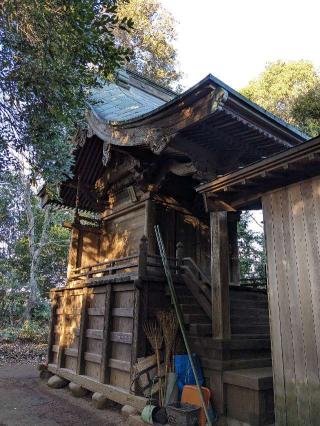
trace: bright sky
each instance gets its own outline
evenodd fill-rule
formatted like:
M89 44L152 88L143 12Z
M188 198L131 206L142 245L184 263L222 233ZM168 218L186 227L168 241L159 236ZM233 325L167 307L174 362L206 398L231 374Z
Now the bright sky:
M320 64L320 35L319 30L320 0L199 0L195 1L187 0L161 0L163 4L173 15L179 23L177 28L178 36L177 46L181 68L185 75L183 85L187 88L196 83L210 73L214 75L235 89L243 87L263 70L266 63L277 59L294 60L304 59L312 61L318 68Z

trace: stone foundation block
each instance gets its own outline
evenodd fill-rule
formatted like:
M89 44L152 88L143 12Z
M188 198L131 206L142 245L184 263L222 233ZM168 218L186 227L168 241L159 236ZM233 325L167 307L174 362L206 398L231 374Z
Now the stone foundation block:
M62 388L68 385L69 382L66 380L56 375L54 375L49 379L47 383L49 387L57 389Z
M108 398L102 394L97 392L95 392L94 394L93 392L92 399L93 405L98 409L102 409L107 407L109 403L110 402Z
M81 397L85 396L88 392L88 390L75 383L71 382L70 381L68 388L69 386L70 391L72 392L73 396L77 397Z
M133 407L129 405L124 405L121 409L121 414L126 417L129 417L131 415L138 415L138 410Z

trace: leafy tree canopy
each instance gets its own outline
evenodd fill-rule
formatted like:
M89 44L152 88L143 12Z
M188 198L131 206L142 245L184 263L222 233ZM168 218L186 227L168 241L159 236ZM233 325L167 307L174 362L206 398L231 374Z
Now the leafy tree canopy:
M317 136L320 132L320 76L313 64L309 61L294 61L286 62L281 60L267 64L265 69L256 80L251 81L247 86L241 90L242 94L269 111L283 119L289 123L298 126L303 130L313 136Z
M49 181L59 180L63 172L68 171L71 160L71 146L66 141L75 128L81 121L90 89L98 85L98 75L107 78L130 57L130 50L116 42L114 33L129 30L132 26L132 21L123 16L120 20L117 11L117 0L2 0L0 14L0 141L9 158L13 151L25 156L32 171Z
M175 21L173 17L161 4L159 0L130 0L129 3L124 0L120 0L119 5L119 16L121 20L125 17L133 20L133 29L131 33L121 32L117 31L117 37L121 45L133 50L134 54L128 66L130 69L138 71L156 82L165 86L175 86L181 77L181 73L177 68L177 52L174 43L176 39Z

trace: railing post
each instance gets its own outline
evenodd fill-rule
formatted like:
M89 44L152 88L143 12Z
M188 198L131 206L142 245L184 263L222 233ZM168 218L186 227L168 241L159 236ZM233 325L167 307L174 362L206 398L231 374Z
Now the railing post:
M139 246L138 268L138 274L139 278L143 279L146 277L147 273L147 262L148 246L148 242L147 238L144 234L141 238Z
M182 265L183 261L183 253L184 249L183 244L182 242L178 242L176 246L176 268L177 266L176 272L177 274L180 273L180 269Z

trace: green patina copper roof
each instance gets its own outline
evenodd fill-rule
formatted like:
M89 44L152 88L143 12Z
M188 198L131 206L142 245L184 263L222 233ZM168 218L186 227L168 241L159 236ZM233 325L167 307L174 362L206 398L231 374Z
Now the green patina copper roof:
M124 121L133 119L150 112L165 104L166 102L175 97L175 93L141 77L135 73L121 70L118 74L115 82L110 82L105 84L100 88L96 89L92 94L93 99L97 102L92 107L96 115L101 119L107 122L120 121Z

